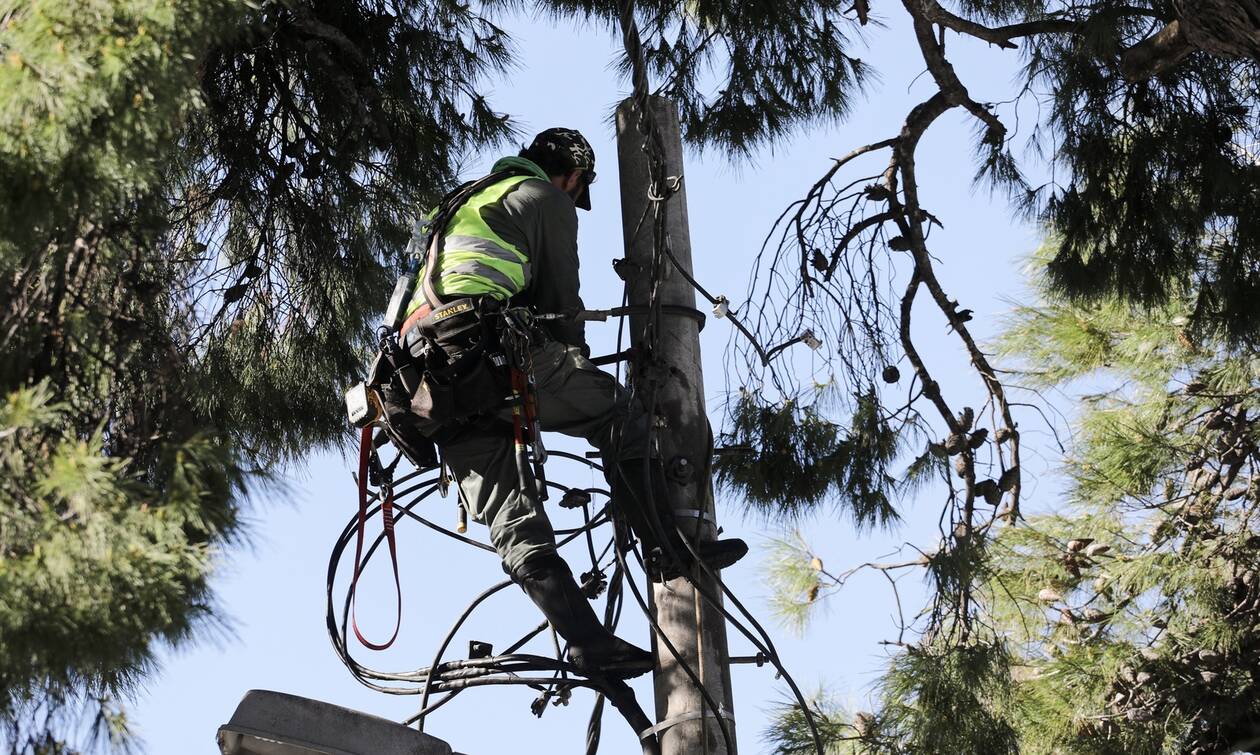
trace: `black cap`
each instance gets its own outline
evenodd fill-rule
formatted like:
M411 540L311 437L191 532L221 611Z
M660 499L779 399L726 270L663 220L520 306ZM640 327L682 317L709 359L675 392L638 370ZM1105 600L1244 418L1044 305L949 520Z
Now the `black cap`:
M581 192L575 201L577 207L587 210L591 209L589 185L594 179L595 154L589 143L577 130L557 127L547 129L537 134L532 142L521 154L533 160L551 174L567 173L573 170L583 170L585 183Z

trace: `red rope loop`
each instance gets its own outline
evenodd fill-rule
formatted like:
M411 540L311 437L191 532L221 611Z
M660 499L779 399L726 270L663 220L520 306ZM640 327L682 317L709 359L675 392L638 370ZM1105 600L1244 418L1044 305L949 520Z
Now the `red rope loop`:
M382 485L381 508L384 530L390 554L396 591L396 622L393 632L387 641L380 643L373 643L364 636L357 624L357 586L362 567L362 556L368 508L368 480L373 443L372 426L362 428L361 438L358 485L359 491L359 510L353 578L350 586L351 606L351 620L354 633L362 645L373 650L385 650L395 642L400 630L402 605L401 590L394 525L394 502L392 486Z

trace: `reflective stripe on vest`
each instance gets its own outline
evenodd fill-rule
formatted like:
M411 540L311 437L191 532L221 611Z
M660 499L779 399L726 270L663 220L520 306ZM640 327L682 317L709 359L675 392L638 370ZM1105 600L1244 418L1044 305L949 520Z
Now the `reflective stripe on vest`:
M488 295L499 300L506 300L525 289L531 280L528 256L493 231L482 218L482 209L500 201L507 192L523 181L534 176L517 175L500 181L473 195L457 210L445 229L442 249L438 257L438 277L435 288L440 297L453 297ZM408 315L425 303L422 287L418 285L407 310ZM422 268L418 275L424 276Z

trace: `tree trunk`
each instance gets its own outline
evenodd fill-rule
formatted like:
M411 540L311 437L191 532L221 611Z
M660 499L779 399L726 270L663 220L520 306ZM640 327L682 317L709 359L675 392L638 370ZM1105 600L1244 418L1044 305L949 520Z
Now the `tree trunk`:
M1216 56L1260 60L1260 0L1176 0L1174 4L1179 17L1157 33L1122 54L1121 67L1125 77L1132 81L1144 80L1173 68L1193 51L1200 50Z
M1260 0L1181 0L1175 3L1186 40L1196 48L1221 57L1245 57L1260 61Z

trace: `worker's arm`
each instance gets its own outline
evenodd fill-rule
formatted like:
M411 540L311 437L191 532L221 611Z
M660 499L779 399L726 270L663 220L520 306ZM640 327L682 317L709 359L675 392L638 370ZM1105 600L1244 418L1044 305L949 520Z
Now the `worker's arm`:
M579 293L580 284L577 239L578 218L572 200L552 184L537 180L527 180L503 198L503 209L522 234L530 259L532 281L530 289L522 299L540 313L576 312L585 308ZM544 328L552 338L563 343L580 347L585 355L589 355L583 324L567 320L553 320L544 324Z

